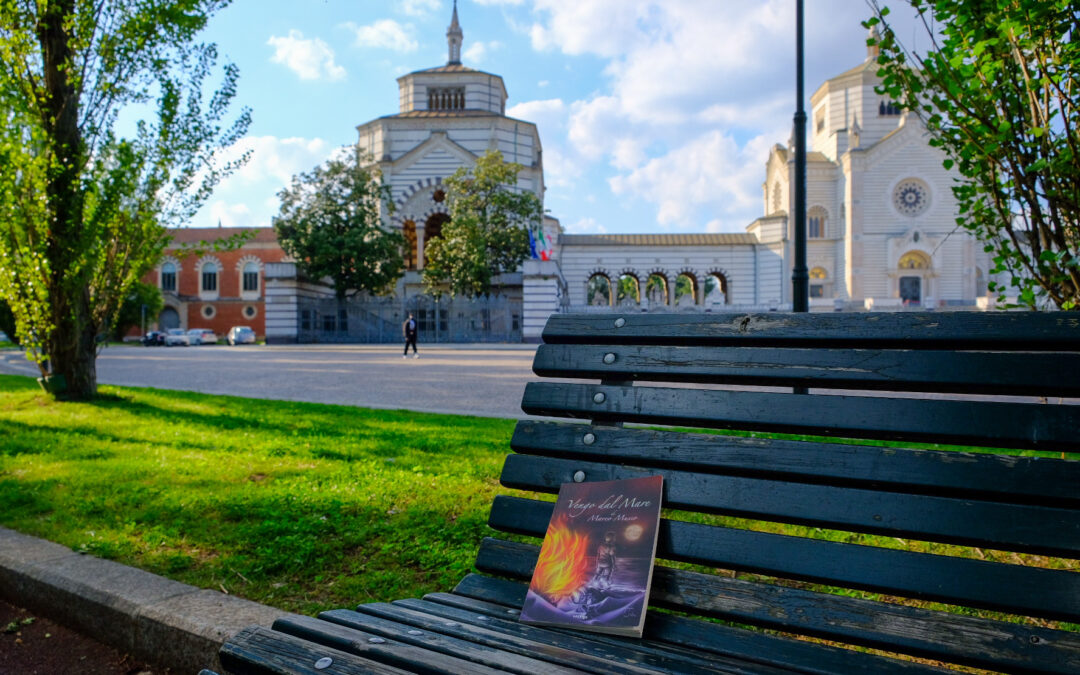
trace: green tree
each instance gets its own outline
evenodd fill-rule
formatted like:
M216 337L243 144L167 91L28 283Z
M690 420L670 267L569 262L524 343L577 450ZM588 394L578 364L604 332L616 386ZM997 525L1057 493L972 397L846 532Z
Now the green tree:
M4 332L8 337L9 340L16 341L17 339L16 325L14 316L7 304L0 298L0 332Z
M382 223L382 213L392 209L389 188L382 183L381 177L364 168L355 152L350 152L342 159L333 158L314 170L294 177L291 186L278 193L282 208L272 223L283 249L296 259L303 272L311 279L333 278L337 298L342 301L350 291L354 293L364 291L380 294L390 291L403 273L405 238L400 232L386 229Z
M1010 281L993 288L1001 296L1014 291L1022 304L1035 308L1047 299L1062 309L1076 309L1080 300L1080 42L1076 41L1080 10L1075 0L907 0L922 19L929 47L922 54L904 47L888 24L888 8L874 4L875 15L865 24L883 26L878 43L882 92L919 116L931 133L931 144L946 152L945 168L956 167L961 177L952 190L959 203L958 225L974 233L994 257L993 273L1003 273Z
M130 288L128 293L124 298L119 309L112 333L113 338L120 342L132 327L141 327L144 316L148 324L153 322L163 307L163 299L160 291L156 285L136 281Z
M442 228L441 236L428 241L425 247L426 260L423 275L425 289L438 295L447 287L451 295L461 294L471 297L489 294L493 279L500 274L517 270L529 254L528 228L541 226L543 210L541 201L533 192L517 188L517 176L523 167L519 164L505 162L500 151L489 151L480 157L473 168L460 168L444 182L451 218Z
M64 376L69 398L86 399L96 394L96 336L108 330L132 284L152 266L167 242L166 227L187 222L221 178L247 159L215 163L215 152L230 145L245 132L250 118L245 110L232 125L221 122L235 93L238 72L234 65L225 66L219 89L205 102L202 84L215 73L216 47L192 42L212 13L228 4L228 0L0 0L0 201L0 295L15 313L19 338L43 373ZM118 119L125 110L140 119L125 137Z

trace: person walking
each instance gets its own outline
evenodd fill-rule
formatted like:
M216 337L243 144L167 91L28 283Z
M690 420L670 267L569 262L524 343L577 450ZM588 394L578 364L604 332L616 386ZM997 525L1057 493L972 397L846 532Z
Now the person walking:
M405 345L403 358L406 358L411 343L413 350L413 358L418 358L417 347L417 323L412 313L410 312L407 319L403 324L403 333L405 340Z

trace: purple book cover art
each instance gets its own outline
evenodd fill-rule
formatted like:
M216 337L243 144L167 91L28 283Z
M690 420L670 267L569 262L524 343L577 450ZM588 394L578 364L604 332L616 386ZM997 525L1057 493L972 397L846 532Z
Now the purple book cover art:
M560 490L521 614L522 622L574 626L582 629L640 636L644 620L655 552L662 491L662 475L643 478L605 482L564 484Z

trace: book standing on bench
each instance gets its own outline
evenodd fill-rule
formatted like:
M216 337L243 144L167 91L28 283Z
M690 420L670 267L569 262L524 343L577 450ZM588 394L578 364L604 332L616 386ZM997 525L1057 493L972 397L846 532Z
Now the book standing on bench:
M641 638L654 564L662 495L662 475L624 480L587 483L568 483L561 486L521 614L521 622L557 626Z

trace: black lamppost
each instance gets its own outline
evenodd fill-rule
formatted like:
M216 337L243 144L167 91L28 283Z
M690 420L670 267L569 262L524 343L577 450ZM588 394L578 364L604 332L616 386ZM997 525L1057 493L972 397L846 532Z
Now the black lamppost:
M794 149L795 165L793 214L794 222L794 263L792 277L793 299L793 312L808 312L808 272L806 260L806 127L807 117L804 107L804 51L803 28L803 0L796 0L797 97L797 108L794 117Z

